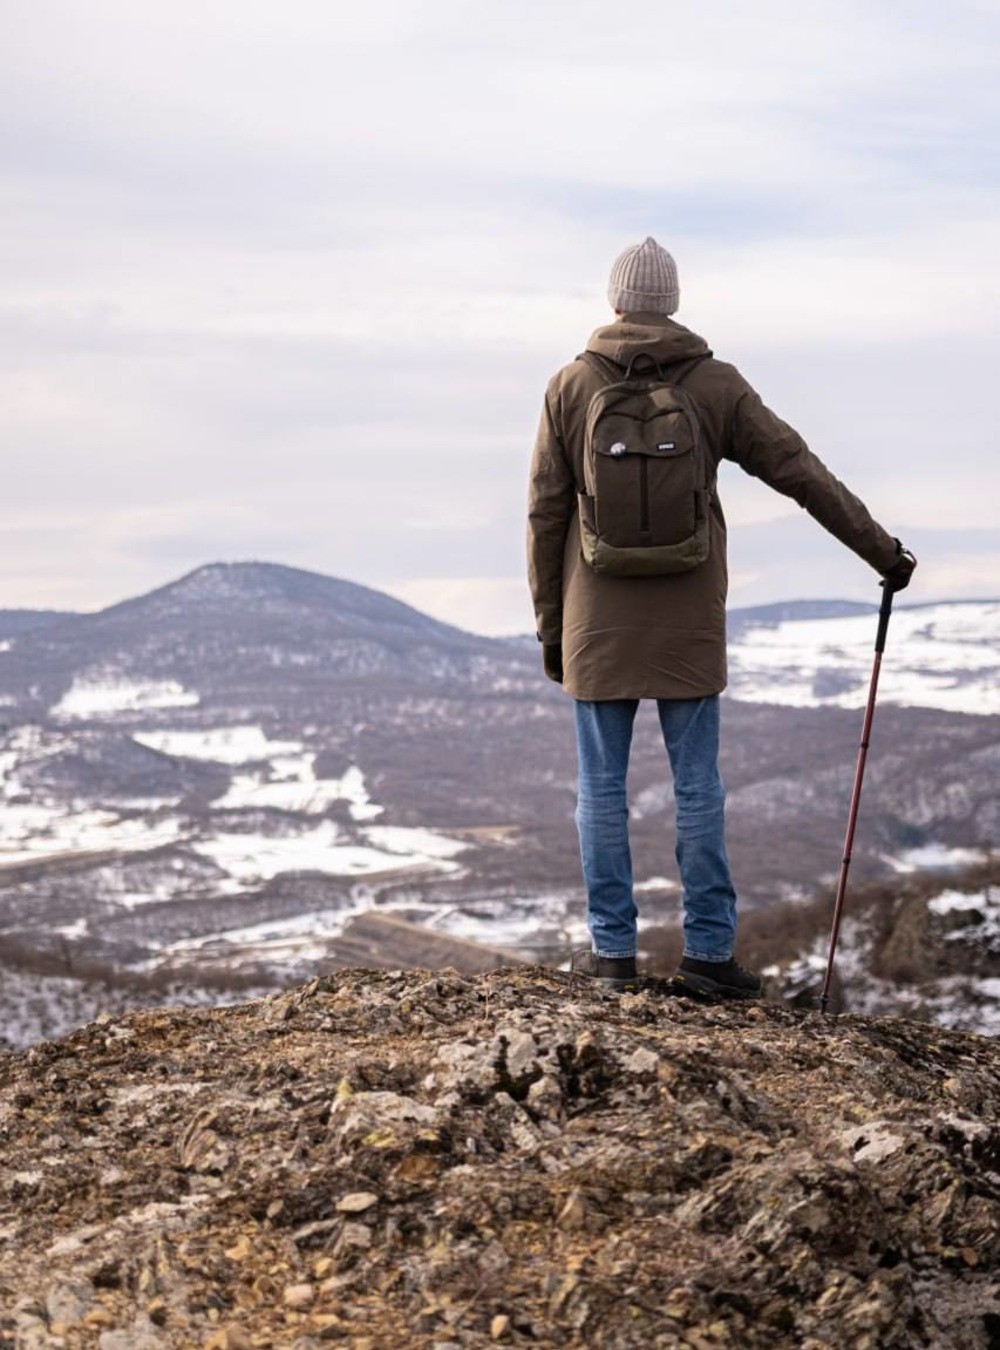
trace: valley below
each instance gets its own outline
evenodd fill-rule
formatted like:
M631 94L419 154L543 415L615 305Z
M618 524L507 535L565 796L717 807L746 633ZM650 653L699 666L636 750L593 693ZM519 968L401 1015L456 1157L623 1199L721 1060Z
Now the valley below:
M217 1001L262 992L344 966L452 965L468 974L516 959L561 964L587 939L575 831L575 764L569 699L541 676L534 640L481 638L449 627L363 586L267 564L217 564L95 615L34 616L29 628L12 621L0 653L0 1000L11 1045L62 1032L104 1006L164 1000ZM874 625L864 606L780 606L731 616L731 694L725 699L723 740L730 852L745 914L801 911L827 890L838 869ZM995 714L999 606L982 603L901 610L898 657L889 647L851 884L898 894L916 877L930 877L924 900L964 885L976 895L1000 832L1000 719ZM682 911L673 858L672 788L652 704L639 712L630 779L631 824L642 941L650 968L666 957ZM816 935L801 950L761 952L784 968L816 958ZM844 968L844 1000L865 974Z

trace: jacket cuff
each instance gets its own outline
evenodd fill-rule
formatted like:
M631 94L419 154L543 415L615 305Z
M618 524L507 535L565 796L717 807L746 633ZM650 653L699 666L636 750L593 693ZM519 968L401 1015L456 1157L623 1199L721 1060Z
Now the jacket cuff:
M887 549L883 551L883 555L875 565L876 570L883 575L892 568L902 555L903 546L899 538L891 538L891 550Z
M561 643L562 637L562 612L560 608L552 607L546 607L547 612L536 613L536 638L539 643L545 645L555 645Z

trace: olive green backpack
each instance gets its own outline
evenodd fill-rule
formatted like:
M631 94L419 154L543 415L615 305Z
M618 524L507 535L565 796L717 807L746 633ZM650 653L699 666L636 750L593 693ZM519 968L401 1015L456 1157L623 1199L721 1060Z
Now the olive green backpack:
M689 571L709 557L710 539L709 505L714 482L714 467L707 450L696 404L679 384L704 357L695 358L666 373L649 353L637 353L625 370L589 351L579 358L610 380L592 396L587 410L584 453L584 491L578 494L582 554L596 572L619 576L654 576ZM651 369L637 370L640 361L648 362Z

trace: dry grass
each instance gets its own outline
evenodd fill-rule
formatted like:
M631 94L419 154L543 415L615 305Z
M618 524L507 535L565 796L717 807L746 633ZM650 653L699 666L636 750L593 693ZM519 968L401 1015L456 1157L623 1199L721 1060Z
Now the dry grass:
M950 874L928 873L905 875L848 891L844 911L851 914L865 913L875 926L879 966L876 974L891 981L909 982L922 977L920 917L927 914L923 902L947 887L973 892L1000 885L1000 858L995 858ZM741 914L738 944L738 958L754 970L773 964L784 964L810 949L830 932L835 892L826 887L808 902L779 902ZM641 936L643 965L650 971L662 972L673 969L682 954L681 929L672 926L645 930Z

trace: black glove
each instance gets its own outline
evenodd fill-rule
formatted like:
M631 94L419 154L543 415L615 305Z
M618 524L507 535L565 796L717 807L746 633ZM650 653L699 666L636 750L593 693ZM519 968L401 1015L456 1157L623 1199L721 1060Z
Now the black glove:
M563 677L562 654L561 644L557 643L553 644L543 643L543 665L546 676L557 683L562 684Z
M917 563L915 556L908 550L903 547L899 540L896 540L897 548L897 559L883 574L885 586L891 591L897 592L907 588Z

